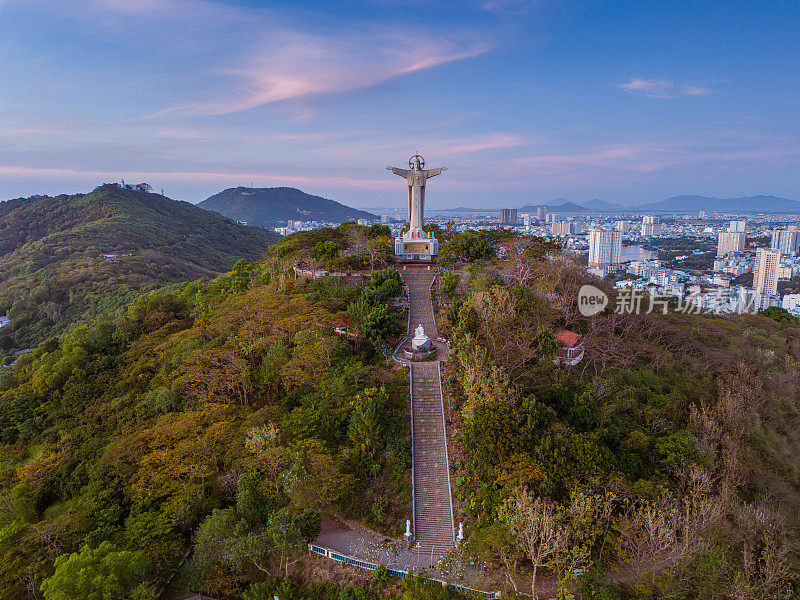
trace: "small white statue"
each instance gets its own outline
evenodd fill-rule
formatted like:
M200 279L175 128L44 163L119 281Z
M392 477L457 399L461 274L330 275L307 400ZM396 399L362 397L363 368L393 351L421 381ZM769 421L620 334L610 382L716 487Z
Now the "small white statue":
M412 341L412 349L417 351L426 350L430 348L431 344L429 337L424 333L424 329L421 323L415 330L415 335Z

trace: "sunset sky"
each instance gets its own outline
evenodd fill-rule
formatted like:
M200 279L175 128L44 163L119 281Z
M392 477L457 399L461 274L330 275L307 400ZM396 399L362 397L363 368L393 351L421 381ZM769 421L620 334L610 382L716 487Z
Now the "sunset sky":
M356 2L137 0L0 0L0 198L87 191L104 181L146 181L172 198L197 202L225 188L240 185L291 186L355 206L405 206L403 183L384 170L386 165L403 165L417 149L431 165L450 168L428 191L430 206L515 206L562 197L578 202L595 198L629 205L686 193L725 197L768 193L800 200L800 6L797 2L489 1L419 2L396 0Z

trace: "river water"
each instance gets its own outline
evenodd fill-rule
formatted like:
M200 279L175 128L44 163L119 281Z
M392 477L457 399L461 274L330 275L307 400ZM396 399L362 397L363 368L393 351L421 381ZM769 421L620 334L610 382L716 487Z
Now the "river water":
M656 253L648 250L646 250L639 245L633 245L629 246L623 246L621 249L621 262L634 261L646 261L654 259L657 257Z

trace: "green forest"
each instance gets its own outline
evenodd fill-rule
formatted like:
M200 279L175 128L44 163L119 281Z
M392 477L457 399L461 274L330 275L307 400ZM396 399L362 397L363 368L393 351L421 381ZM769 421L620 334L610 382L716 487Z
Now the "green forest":
M798 320L779 308L758 315L615 314L611 308L591 319L578 315L575 299L580 286L591 281L582 268L539 241L523 238L502 241L506 259L477 262L441 277L440 320L451 323L454 357L445 369L457 444L455 491L462 519L472 527L465 554L481 560L484 569L506 572L509 587L530 594L611 598L789 598L797 595L800 488L800 442L797 437L800 343ZM555 333L563 328L585 335L585 359L570 368L554 365Z
M243 226L215 213L153 193L104 183L89 194L66 195L12 200L0 204L0 314L7 314L12 324L0 330L0 354L30 348L77 322L105 314L133 300L140 292L176 281L188 281L229 271L238 259L258 259L280 236L266 230Z
M410 503L407 378L403 372L388 370L374 359L375 351L396 328L396 319L386 309L386 293L399 294L399 277L395 271L379 272L362 285L327 278L314 282L290 280L277 262L249 264L241 260L229 275L147 292L112 316L103 316L46 342L0 373L0 439L2 443L1 586L10 598L25 598L28 586L41 587L49 598L62 598L52 590L83 562L127 565L119 585L143 598L151 597L191 546L195 549L190 563L181 575L189 587L227 596L243 590L258 573L285 574L286 561L318 533L321 510L336 511L395 535ZM359 348L332 334L332 327L358 303L391 317L383 327L373 328Z
M328 518L348 518L388 538L401 538L411 502L408 372L389 358L407 322L392 300L402 294L401 280L389 257L386 231L345 224L336 229L297 233L281 241L260 261L239 260L229 273L152 289L48 339L0 371L0 587L9 599L173 598L190 589L224 600L300 599L453 598L456 592L420 577L396 581L381 568L373 573L328 565L309 556L307 548ZM450 357L442 366L456 521L465 523L466 540L440 569L452 573L468 570L506 597L599 598L604 600L796 598L800 520L800 440L796 436L800 393L800 325L779 311L743 316L616 314L612 308L589 319L577 313L575 298L583 283L601 284L552 243L506 232L457 232L440 229L442 264L433 299L440 332L450 339ZM565 329L585 336L585 358L573 368L555 364L558 332ZM328 271L312 279L297 274L316 269Z

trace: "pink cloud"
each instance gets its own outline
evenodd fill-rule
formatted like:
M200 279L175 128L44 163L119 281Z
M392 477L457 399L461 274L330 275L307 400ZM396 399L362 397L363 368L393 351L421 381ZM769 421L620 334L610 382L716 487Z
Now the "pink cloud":
M713 92L709 88L691 85L685 85L682 89L684 95L699 96L709 95Z
M673 82L667 79L659 79L647 80L632 78L631 80L618 86L628 92L639 92L649 96L663 97L669 89L673 87Z
M122 178L127 179L154 181L167 181L187 183L198 182L226 182L238 184L252 181L257 185L271 184L277 186L317 184L338 188L364 189L371 190L388 189L396 187L391 179L375 179L351 178L344 176L314 176L291 174L280 174L257 172L176 171L117 171L85 170L66 168L43 168L7 165L0 167L0 175L12 177L54 178L78 180L117 181Z
M636 93L650 97L663 98L674 98L680 96L702 96L711 94L712 90L709 88L691 84L684 84L680 86L676 86L672 80L666 79L646 79L632 78L627 82L615 86L629 93Z
M167 110L179 110L201 115L218 115L234 113L278 102L312 96L350 92L369 88L404 75L477 56L489 49L485 44L448 41L439 36L427 41L420 41L418 37L395 34L389 36L372 34L363 31L351 38L284 31L270 36L265 48L239 66L223 69L222 75L232 80L229 88L242 91L230 97L189 105L177 106Z
M443 155L448 155L498 149L518 147L527 143L525 139L513 134L503 133L494 133L487 136L478 136L472 139L456 140L445 145L438 152Z
M610 147L593 152L567 155L544 155L521 158L516 160L516 164L532 168L553 168L566 170L575 167L614 167L637 171L652 171L664 165L661 161L653 161L653 157L664 153L664 149L645 144L635 144Z

